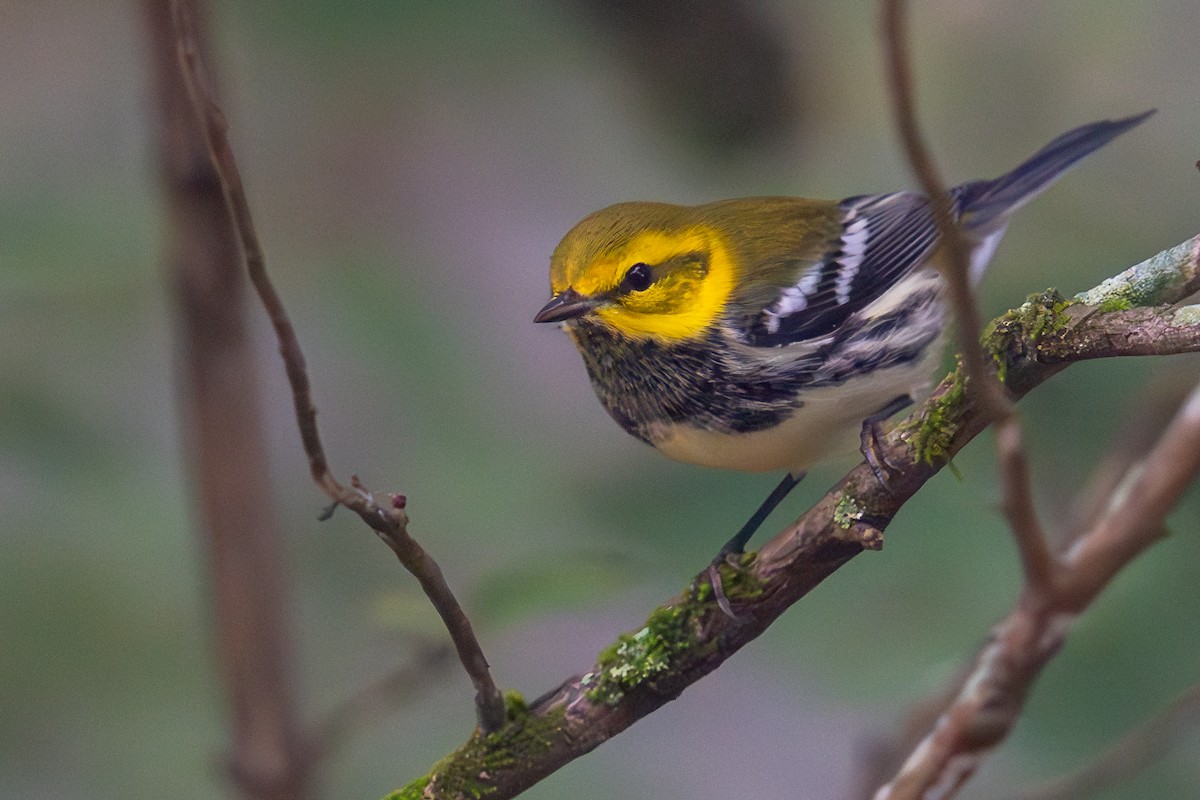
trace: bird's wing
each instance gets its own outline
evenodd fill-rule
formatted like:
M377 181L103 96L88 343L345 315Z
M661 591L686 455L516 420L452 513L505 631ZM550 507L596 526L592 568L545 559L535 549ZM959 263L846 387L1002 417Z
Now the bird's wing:
M842 217L841 232L829 242L828 251L818 260L804 265L796 275L795 282L780 289L774 298L740 324L743 341L754 346L779 346L822 337L833 332L853 314L866 307L927 261L938 244L938 234L928 199L911 191L849 198L841 203Z

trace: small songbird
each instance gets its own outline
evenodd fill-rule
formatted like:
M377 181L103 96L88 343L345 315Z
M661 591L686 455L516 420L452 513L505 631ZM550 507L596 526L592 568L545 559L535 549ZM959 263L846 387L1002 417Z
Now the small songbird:
M748 471L786 470L786 476L718 556L741 551L756 528L816 461L875 441L882 421L929 391L933 370L940 361L947 316L944 282L938 270L939 236L928 197L912 191L826 201L788 197L741 198L688 206L648 202L624 202L591 214L566 234L550 258L551 297L533 321L562 324L583 357L592 384L605 410L628 432L675 460ZM1122 120L1093 122L1058 137L1014 170L996 179L965 183L950 190L952 213L969 248L972 281L981 277L1013 212L1044 190L1076 162L1147 118L1152 111Z

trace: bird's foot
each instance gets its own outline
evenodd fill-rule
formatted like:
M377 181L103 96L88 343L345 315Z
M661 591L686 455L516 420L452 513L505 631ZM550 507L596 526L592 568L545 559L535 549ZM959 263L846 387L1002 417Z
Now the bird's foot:
M892 400L880 411L864 420L860 434L860 448L864 458L880 485L891 494L889 479L893 473L899 472L899 468L889 462L886 457L883 442L885 436L881 422L914 402L910 395L902 395Z
M734 612L728 598L725 593L720 569L720 565L731 563L726 557L730 554L723 549L707 568L706 572L709 582L713 589L714 598L721 611L730 619L737 620L738 616Z

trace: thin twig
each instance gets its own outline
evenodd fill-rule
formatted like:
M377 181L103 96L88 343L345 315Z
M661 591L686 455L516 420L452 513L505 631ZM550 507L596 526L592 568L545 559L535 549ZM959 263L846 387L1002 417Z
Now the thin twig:
M373 494L355 480L348 490L331 475L318 431L315 408L303 353L285 308L267 274L263 252L251 216L249 204L228 136L228 125L208 82L203 78L200 58L185 5L177 1L174 6L179 58L189 93L203 126L212 161L220 177L250 279L267 312L275 332L291 389L299 430L314 482L335 502L357 513L395 553L405 568L416 577L445 624L464 667L476 690L476 707L481 728L494 731L504 721L504 701L492 678L480 645L465 614L434 561L407 532L407 518L402 497L394 494L382 505L375 502Z
M970 254L968 244L953 216L951 198L921 133L917 119L908 45L905 0L883 0L884 39L893 111L909 162L925 193L930 197L945 256L940 263L958 325L959 341L968 377L975 385L983 410L998 423L996 446L1003 490L1002 505L1011 527L1028 586L1034 593L1047 589L1054 579L1057 564L1038 519L1031 486L1020 421L1013 404L985 355L980 340L981 326L978 305L970 283Z
M882 0L883 34L887 66L887 74L894 117L907 158L924 192L930 200L934 220L938 228L944 258L939 261L958 325L958 342L969 378L975 382L984 408L996 420L1012 413L1012 404L989 367L979 340L981 317L970 283L970 255L968 247L953 217L951 199L935 162L922 137L915 110L915 94L911 73L906 31L906 0Z
M248 276L266 311L277 338L293 397L297 422L314 481L334 502L341 502L347 491L330 474L317 426L316 413L304 355L287 312L266 271L264 254L252 218L242 180L228 137L228 123L212 91L210 83L201 74L202 67L190 16L183 3L174 3L180 59L187 85L202 125L214 165L220 175L235 230L239 238Z
M998 421L997 444L1005 513L1011 525L1025 575L1025 586L1014 610L993 631L956 699L947 707L890 782L878 789L875 800L893 800L951 796L974 772L981 760L1005 738L1021 712L1027 692L1045 664L1058 650L1076 618L1108 583L1112 576L1161 534L1161 519L1200 465L1168 452L1158 453L1151 482L1139 488L1159 501L1154 513L1144 508L1141 520L1125 517L1127 505L1116 504L1091 533L1078 541L1063 561L1052 554L1035 509L1019 423L1004 390L984 360L978 341L978 313L970 290L966 247L951 220L949 198L918 132L906 47L903 0L883 0L885 38L896 117L909 159L932 203L949 262L943 270L957 317L965 362L985 412ZM1178 274L1195 273L1196 249L1185 244L1157 258L1185 267ZM1140 271L1172 274L1153 258L1113 280L1126 290ZM1140 313L1154 327L1189 327L1191 316L1164 322L1158 309ZM1139 344L1150 353L1161 347L1171 349L1177 337L1159 338L1140 330ZM1159 450L1180 446L1168 431L1160 441ZM1071 327L1071 335L1085 335L1086 315ZM1072 361L1088 349L1079 345L1063 356ZM1042 341L1029 356L1042 358ZM1189 419L1187 405L1175 422ZM1087 298L1092 303L1104 302L1099 296Z
M1018 545L1018 550L1027 587L1038 592L1052 592L1058 568L1057 559L1050 549L1046 535L1038 518L1031 490L1028 465L1022 440L1022 428L1015 415L1009 415L996 423L996 445L1000 468L1002 507Z
M980 340L981 325L978 305L970 284L970 254L967 242L953 217L951 199L934 160L921 134L915 111L915 100L906 33L905 0L883 0L884 39L894 116L910 165L931 202L945 257L939 261L958 326L959 342L968 377L975 385L984 411L1002 426L997 432L997 446L1004 493L1002 503L1013 530L1022 563L1034 587L1053 578L1054 560L1037 519L1023 445L1020 420L1012 403L985 356Z

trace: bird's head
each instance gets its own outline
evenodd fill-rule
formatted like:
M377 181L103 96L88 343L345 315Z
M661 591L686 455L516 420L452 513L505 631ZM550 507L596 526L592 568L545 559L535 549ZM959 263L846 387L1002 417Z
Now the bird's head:
M552 299L535 315L534 322L561 322L571 325L584 320L599 322L622 336L672 341L697 338L720 317L735 283L734 267L725 238L710 222L698 220L688 207L657 203L633 202L611 206L587 217L568 232L552 254L550 272Z

